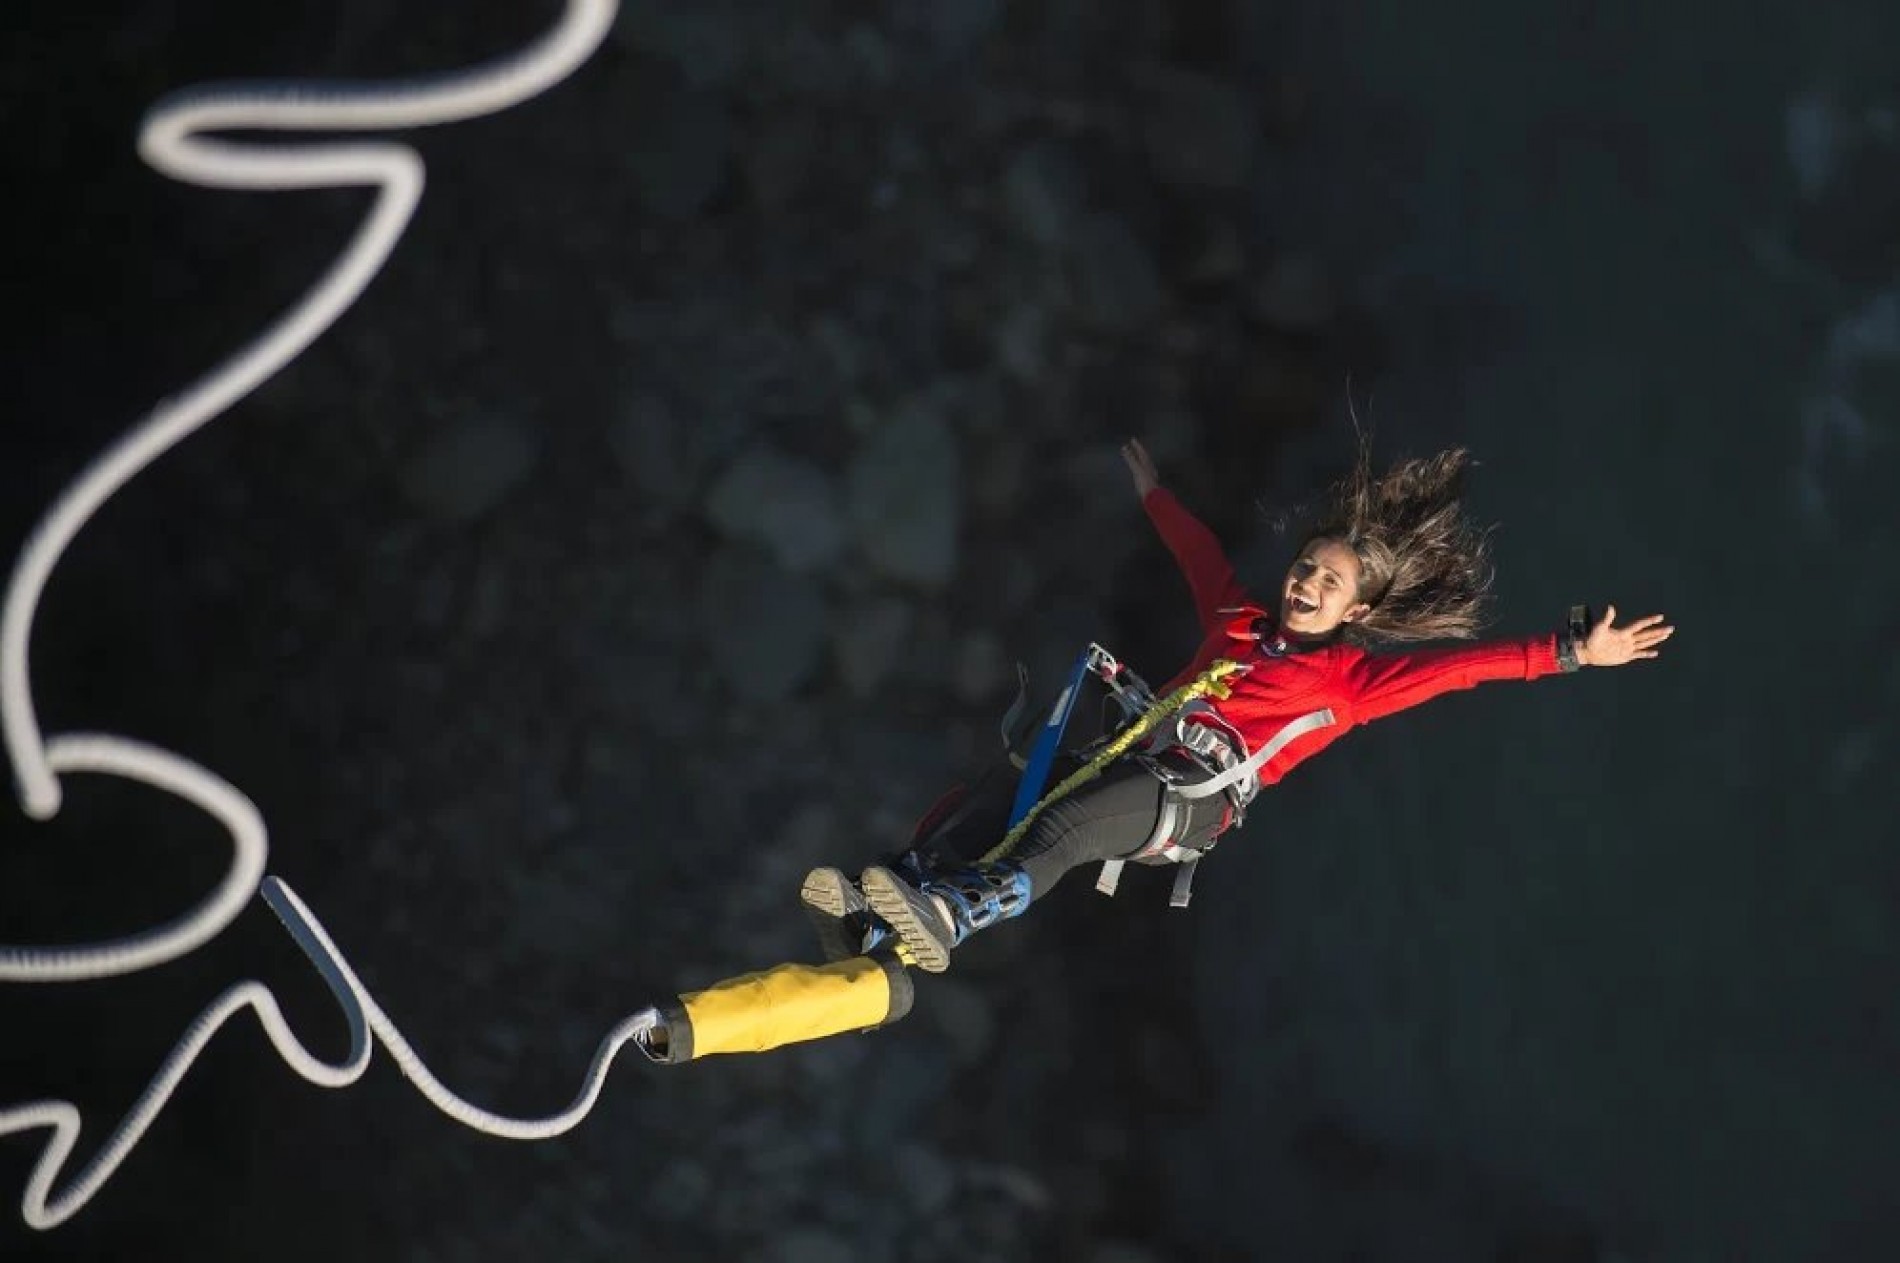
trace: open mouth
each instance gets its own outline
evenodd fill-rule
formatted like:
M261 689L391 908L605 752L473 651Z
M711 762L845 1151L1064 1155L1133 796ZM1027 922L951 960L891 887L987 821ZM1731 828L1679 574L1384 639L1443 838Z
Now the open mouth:
M1289 594L1288 601L1289 609L1296 613L1305 614L1315 613L1319 608L1318 603L1295 594Z

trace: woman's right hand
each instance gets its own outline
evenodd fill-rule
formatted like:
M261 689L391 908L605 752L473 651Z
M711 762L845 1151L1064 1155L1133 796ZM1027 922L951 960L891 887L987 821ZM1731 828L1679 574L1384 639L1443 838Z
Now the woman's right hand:
M1121 454L1131 473L1137 495L1144 499L1149 492L1159 487L1160 482L1154 462L1139 439L1130 438L1121 446Z

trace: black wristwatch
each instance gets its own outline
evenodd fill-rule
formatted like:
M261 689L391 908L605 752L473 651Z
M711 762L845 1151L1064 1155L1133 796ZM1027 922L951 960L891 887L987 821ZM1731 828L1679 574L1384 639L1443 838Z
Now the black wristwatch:
M1580 651L1587 638L1592 619L1588 605L1573 605L1570 609L1565 631L1559 634L1557 644L1557 657L1560 670L1567 673L1575 672L1583 665L1580 658Z

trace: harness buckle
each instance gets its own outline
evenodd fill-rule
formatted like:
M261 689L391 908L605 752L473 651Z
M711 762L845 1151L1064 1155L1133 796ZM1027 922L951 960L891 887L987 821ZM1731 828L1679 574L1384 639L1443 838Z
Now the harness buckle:
M1124 720L1133 719L1143 714L1155 704L1156 700L1151 688L1144 680L1097 642L1090 642L1087 652L1087 670L1101 680L1123 712Z

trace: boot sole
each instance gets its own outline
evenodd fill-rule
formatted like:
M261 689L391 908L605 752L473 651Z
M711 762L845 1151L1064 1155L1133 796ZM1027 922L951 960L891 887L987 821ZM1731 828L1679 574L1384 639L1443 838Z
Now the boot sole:
M808 873L801 888L800 897L806 905L828 916L842 919L849 911L849 880L840 869L833 867L817 867Z
M910 888L886 868L873 867L865 870L860 879L861 888L872 910L892 927L913 958L911 963L926 972L945 973L950 963L951 945L913 904Z
M808 910L823 953L828 962L834 963L848 959L857 954L848 941L842 922L851 909L850 881L841 870L834 867L817 867L808 873L801 888L800 898Z

